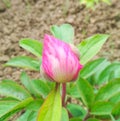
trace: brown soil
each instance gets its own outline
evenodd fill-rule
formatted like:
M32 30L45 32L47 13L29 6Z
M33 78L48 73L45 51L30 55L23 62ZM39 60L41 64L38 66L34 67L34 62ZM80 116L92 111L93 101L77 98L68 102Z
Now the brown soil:
M55 24L58 25L65 23L69 23L72 24L75 29L75 42L76 44L80 42L82 40L88 37L97 33L106 33L111 35L109 39L99 54L99 56L105 57L109 59L110 60L120 60L120 0L112 0L112 4L113 5L109 6L105 4L100 4L95 6L95 10L87 9L82 5L79 4L79 0L70 0L70 3L68 4L65 3L65 0L29 0L30 4L29 5L26 1L28 0L11 0L11 5L10 9L6 8L5 4L0 1L0 80L8 78L17 81L19 81L19 76L22 70L23 69L19 69L7 67L7 68L3 67L3 64L9 60L11 58L18 55L28 55L30 54L21 48L20 48L18 43L21 38L25 38L26 37L36 39L41 41L42 40L45 33L50 33L50 26ZM32 77L39 77L39 73L28 72L30 73ZM67 11L67 9L69 5L69 9Z

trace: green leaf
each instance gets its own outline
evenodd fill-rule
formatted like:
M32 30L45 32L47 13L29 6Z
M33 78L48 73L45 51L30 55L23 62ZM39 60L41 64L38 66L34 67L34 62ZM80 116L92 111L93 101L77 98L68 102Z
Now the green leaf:
M36 97L40 97L41 96L46 97L50 91L52 86L53 85L50 85L46 82L48 81L43 81L38 79L32 80L31 80L25 72L22 72L21 77L21 81L24 86L30 91L28 92L32 92L30 93L36 96Z
M49 121L47 120L52 121L60 121L61 119L61 113L62 109L61 100L60 91L58 87L57 89L54 89L53 92L52 90L48 96L40 109L40 112L39 110L37 121Z
M34 98L29 97L31 98L24 99L26 100L18 101L10 101L12 102L8 101L1 101L0 104L0 121L3 121L8 118L15 113L21 110L27 106L33 99Z
M22 83L28 91L32 94L34 94L34 87L32 85L31 79L29 77L26 72L22 72L20 76L20 79Z
M38 110L41 106L43 104L43 100L41 99L35 99L37 100L33 100L30 104L29 102L29 106L28 104L26 108L28 110L34 111L38 111Z
M102 58L98 59L97 59L93 61L87 63L84 67L80 72L80 76L84 78L88 78L89 77L98 71L105 62L106 64L106 59Z
M8 113L9 111L9 110L15 107L19 102L20 101L0 101L0 119L1 121L1 117L5 115L7 111Z
M70 121L82 121L82 119L78 118L71 118Z
M29 121L27 120L32 111L28 111L30 110L27 111L18 118L17 121Z
M27 74L28 73L22 72L20 78L20 79L22 83L30 93L36 97L40 97L41 95L37 93L39 92L36 92L36 90L33 84L34 83L29 77Z
M80 97L79 90L75 82L73 82L75 83L71 85L67 85L67 94L75 98L79 98Z
M6 66L11 66L16 67L27 68L32 70L39 71L40 69L40 63L36 60L32 58L25 56L17 56L19 57L15 57L9 60L5 65Z
M73 43L74 35L74 31L73 27L69 24L64 24L59 27L55 25L51 27L51 32L55 37L68 43Z
M67 108L72 115L73 117L77 117L84 118L87 113L85 109L82 109L84 108L77 104L69 104L68 103Z
M37 112L27 110L27 111L18 118L17 121L36 121L37 113Z
M110 115L112 111L113 105L112 103L108 102L98 102L94 103L94 104L91 108L91 114L96 115Z
M120 102L120 92L116 94L110 98L110 102L115 103L115 104L119 102Z
M36 121L37 119L38 112L31 112L31 114L29 116L27 121Z
M114 107L112 110L112 114L115 116L119 116L120 119L120 102L118 102Z
M100 88L100 89L96 95L96 96L95 100L98 101L107 101L108 100L112 97L116 95L116 94L120 92L120 79L116 79L112 81Z
M64 108L62 108L62 116L61 121L69 121L68 113L66 109Z
M46 85L48 84L44 81L37 79L31 81L32 87L33 87L36 94L43 96L43 98L45 98L51 90L49 86L50 85Z
M94 79L96 85L98 85L100 83L98 82L102 80L99 80L99 77L102 72L107 66L111 64L110 62L106 60L107 61L103 61L102 65L101 63L101 68L99 65L99 70L97 71L96 72L93 76L92 78Z
M89 82L83 79L84 78L79 78L79 80L77 82L77 87L78 85L80 95L82 100L86 106L90 108L92 103L93 103L95 95L94 97L94 91L92 87L89 83Z
M106 82L115 78L120 78L120 63L113 63L111 64L104 69L101 73L99 77L99 81L98 84L102 84L102 83Z
M86 121L101 121L98 119L94 118L90 118Z
M39 41L27 38L23 38L25 39L21 39L19 43L20 46L33 54L40 58L42 54L42 43Z
M95 35L89 38L84 40L77 46L79 50L81 56L80 59L81 64L85 65L83 64L85 64L93 57L98 53L104 43L105 43L109 36L104 34L99 34Z
M15 98L19 100L22 100L27 98L30 97L29 91L28 93L23 87L19 85L15 82L8 80L3 80L0 84L0 94L3 96L11 97Z

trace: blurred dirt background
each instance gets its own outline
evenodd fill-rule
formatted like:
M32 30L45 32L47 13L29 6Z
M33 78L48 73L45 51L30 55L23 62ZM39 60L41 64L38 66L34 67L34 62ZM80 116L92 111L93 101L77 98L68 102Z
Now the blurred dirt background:
M106 4L102 3L95 6L95 10L90 9L86 9L84 5L80 5L78 0L72 0L68 3L67 4L65 0L28 0L15 0L11 0L11 4L10 8L7 8L5 4L0 0L0 80L9 78L15 80L15 81L19 81L19 76L22 70L23 69L19 69L7 67L6 68L2 65L6 62L11 58L18 55L29 55L29 53L24 50L25 49L20 48L18 43L21 38L31 38L36 39L40 41L42 41L45 33L50 33L50 27L55 24L58 25L65 23L70 23L75 29L75 44L79 43L79 42L88 37L97 33L106 33L111 35L109 39L102 49L100 53L99 52L99 57L105 57L109 59L110 60L115 61L120 60L120 0L112 0L112 4L110 6ZM28 72L30 73L32 77L39 77L39 74L37 74L33 72Z

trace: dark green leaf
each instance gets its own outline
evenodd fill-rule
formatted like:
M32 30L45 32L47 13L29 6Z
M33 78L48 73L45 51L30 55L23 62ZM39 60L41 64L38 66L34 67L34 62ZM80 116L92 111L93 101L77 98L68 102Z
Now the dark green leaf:
M9 60L5 65L6 66L11 66L16 67L27 68L33 70L39 71L40 69L40 63L36 60L32 58L25 56L17 56L19 57L15 57Z
M22 100L27 98L30 97L29 91L28 93L23 87L19 85L15 82L8 80L3 80L0 84L0 94L3 96L11 97L15 98L19 100Z
M86 114L87 113L85 109L82 109L84 108L77 104L69 104L68 103L67 108L69 111L73 116L73 117L77 117L84 118Z
M73 27L69 24L64 24L59 27L55 25L51 27L51 31L52 33L55 37L68 43L73 43L74 35L74 31Z
M85 64L94 56L98 53L104 43L105 43L109 36L104 34L98 34L96 35L95 35L89 38L82 41L78 46L79 51L81 56L80 58L80 62L83 64Z
M101 87L96 96L95 100L98 101L106 101L110 99L110 98L114 96L118 93L120 92L120 79L116 79L112 81L102 87Z
M54 89L48 96L40 109L40 110L38 114L37 121L49 121L47 120L52 121L60 121L61 120L61 116L62 108L61 101L60 90L58 89Z
M83 102L84 102L84 104L90 108L92 103L93 103L95 95L94 97L94 91L92 87L89 83L89 82L81 78L79 78L78 82L77 80L77 85L79 89L79 92Z
M23 38L25 39L21 39L19 43L20 46L33 54L40 58L42 54L42 43L39 41L27 38Z

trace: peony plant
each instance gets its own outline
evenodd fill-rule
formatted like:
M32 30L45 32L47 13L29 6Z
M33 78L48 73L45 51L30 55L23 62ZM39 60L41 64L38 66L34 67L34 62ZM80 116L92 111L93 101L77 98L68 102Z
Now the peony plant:
M34 58L26 56L18 56L11 59L4 66L9 66L18 67L35 71L41 75L38 79L31 79L24 70L21 74L20 79L20 84L12 80L5 79L0 82L0 96L1 94L0 103L0 121L6 121L10 119L15 113L22 111L20 117L19 115L17 121L80 121L120 121L120 62L111 62L104 58L91 59L96 55L108 38L109 36L105 34L98 34L88 38L82 41L82 42L75 46L73 41L74 39L74 30L72 26L68 24L64 24L60 26L55 25L51 27L51 31L52 35L45 34L43 42L26 38L20 40L19 45L36 56Z

